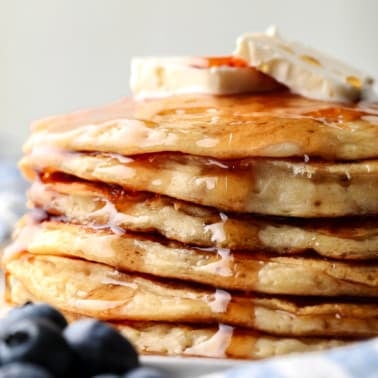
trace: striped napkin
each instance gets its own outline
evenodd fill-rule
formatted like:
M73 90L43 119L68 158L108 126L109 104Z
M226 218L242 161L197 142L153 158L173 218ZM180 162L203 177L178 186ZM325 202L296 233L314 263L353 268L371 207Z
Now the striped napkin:
M223 372L203 375L199 378L378 378L378 337L369 341L354 343L349 346L332 349L328 351L307 353L278 357L243 365Z
M22 178L16 167L16 164L14 160L0 160L0 246L9 239L11 233L14 225L19 217L25 212L25 192L27 184Z

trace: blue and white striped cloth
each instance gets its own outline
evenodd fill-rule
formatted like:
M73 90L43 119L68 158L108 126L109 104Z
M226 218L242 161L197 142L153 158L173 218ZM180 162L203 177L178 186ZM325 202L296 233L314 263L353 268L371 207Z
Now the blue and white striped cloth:
M355 343L349 346L334 349L329 351L309 353L276 358L244 364L239 367L233 368L220 373L207 374L201 378L378 378L378 338L365 342ZM0 246L10 235L14 224L25 210L25 193L26 185L18 171L14 162L10 161L0 161Z
M349 346L337 348L328 351L308 353L289 356L279 357L243 365L241 367L232 369L223 373L218 373L207 375L206 378L378 378L378 338L369 341L356 343Z
M22 179L21 175L17 169L16 164L14 160L4 160L0 160L0 245L4 243L10 236L13 227L18 218L25 212L25 191L27 186L26 182Z

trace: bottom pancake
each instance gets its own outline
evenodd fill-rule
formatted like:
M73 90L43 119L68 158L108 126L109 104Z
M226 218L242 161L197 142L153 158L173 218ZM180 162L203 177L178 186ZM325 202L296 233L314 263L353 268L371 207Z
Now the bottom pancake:
M231 294L222 290L216 290L167 280L163 282L155 278L143 277L133 274L122 273L111 267L97 263L88 262L83 260L52 256L37 256L26 253L6 263L7 284L11 299L19 283L27 289L36 300L47 302L62 310L110 321L149 321L212 324L224 323L279 335L292 336L317 336L362 337L378 335L378 305L360 302L356 303L331 302L322 300L300 303L289 300L259 297L251 295Z
M257 332L223 324L216 326L177 324L162 322L127 322L107 322L115 327L131 341L141 354L153 354L171 356L191 356L221 358L254 359L266 358L284 354L322 350L343 345L352 340L316 338L300 338L272 336ZM38 300L28 292L22 285L18 284L11 290L11 299L14 305L20 305L30 300L34 301ZM68 312L63 312L69 322L83 318L83 316Z
M192 325L161 323L153 323L112 323L119 331L132 341L140 353L147 354L179 355L221 358L256 359L266 358L289 353L321 350L346 344L345 340L317 338L283 338L264 334L222 324L217 327L204 327Z

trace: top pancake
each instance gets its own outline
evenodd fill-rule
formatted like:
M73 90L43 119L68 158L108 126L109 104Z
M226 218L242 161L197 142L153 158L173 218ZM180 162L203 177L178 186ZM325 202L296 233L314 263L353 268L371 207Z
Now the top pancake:
M369 104L349 105L318 101L300 97L283 91L264 95L224 96L186 95L140 101L125 99L105 107L73 113L68 115L48 118L37 122L33 125L33 133L25 146L25 152L48 145L62 149L76 151L91 151L110 152L125 155L165 152L176 152L225 159L234 159L252 157L314 157L333 160L349 160L378 158L378 103Z

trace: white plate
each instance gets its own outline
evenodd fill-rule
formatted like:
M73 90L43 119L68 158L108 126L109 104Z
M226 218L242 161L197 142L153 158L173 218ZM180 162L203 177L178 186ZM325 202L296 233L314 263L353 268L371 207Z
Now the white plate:
M247 361L228 359L214 359L206 358L184 357L175 357L153 356L141 356L141 361L143 365L161 369L167 372L168 376L174 378L195 378L205 374L217 373L249 362Z

